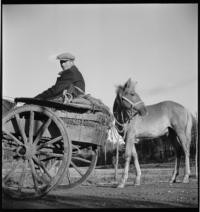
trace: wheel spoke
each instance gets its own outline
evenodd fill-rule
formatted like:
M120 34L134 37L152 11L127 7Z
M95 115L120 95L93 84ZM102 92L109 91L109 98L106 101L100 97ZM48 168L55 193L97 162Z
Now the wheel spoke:
M14 147L6 147L3 145L2 149L8 151L15 151L17 149Z
M34 111L30 111L30 115L29 130L29 142L32 143L33 143L33 135L34 121Z
M34 184L35 190L38 191L38 186L37 177L38 179L36 172L33 160L31 159L29 159L29 164L32 172L32 176Z
M9 132L7 130L3 129L4 132L9 136L17 143L20 145L25 145L13 135Z
M15 114L15 116L17 123L19 129L25 144L27 143L27 139L23 126L22 128L22 123L19 117L19 114Z
M70 175L69 168L66 173L67 175L67 179L69 183L70 184L71 184Z
M71 161L71 164L78 173L82 176L85 175L81 173L81 172L75 164Z
M62 158L63 156L63 154L54 153L43 150L39 150L39 153L42 154L52 157L57 157Z
M22 189L26 174L26 170L28 167L28 162L26 159L24 165L23 163L22 173L19 180L19 186L18 190L21 191L21 189Z
M75 149L79 151L79 147L77 145L73 145L72 143L72 149L74 150Z
M91 163L91 161L80 157L73 157L71 158L77 160L82 161L89 164Z
M49 141L45 142L45 143L38 146L37 145L37 149L40 149L46 146L49 146L54 143L62 139L62 136L58 136L60 137L57 137Z
M46 123L43 124L39 130L38 134L33 143L36 145L37 145L37 144L41 138L46 129L48 128L52 120L50 117L46 122Z
M33 156L34 161L41 167L50 179L51 181L52 177L47 170L40 160L35 156Z

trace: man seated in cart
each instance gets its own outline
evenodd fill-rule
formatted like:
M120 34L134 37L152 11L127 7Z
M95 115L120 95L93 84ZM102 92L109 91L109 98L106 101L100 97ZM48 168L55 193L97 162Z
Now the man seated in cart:
M110 112L108 107L102 103L102 101L93 97L89 94L85 94L85 82L83 76L76 66L74 64L75 56L69 53L63 53L59 55L58 54L57 58L60 62L60 63L62 70L63 71L59 72L60 77L58 77L56 83L50 88L46 90L40 94L34 97L35 98L43 100L52 100L59 103L68 103L70 102L82 104L89 104L100 108L110 116L111 116Z
M58 102L60 102L59 100L62 99L64 90L67 90L67 94L68 93L72 94L73 97L77 97L79 95L84 93L85 91L85 82L83 77L81 73L78 69L74 64L75 56L69 53L63 53L59 55L58 54L57 58L60 62L61 67L62 71L57 74L61 75L57 78L55 85L36 96L34 97L36 98L44 100L58 100Z

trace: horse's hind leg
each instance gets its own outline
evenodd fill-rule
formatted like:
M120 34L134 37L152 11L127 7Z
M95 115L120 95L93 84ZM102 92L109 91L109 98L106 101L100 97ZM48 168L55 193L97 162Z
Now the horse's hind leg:
M177 182L176 181L176 179L179 174L179 170L181 158L181 149L182 148L178 147L177 148L175 151L176 156L175 161L175 165L172 177L171 176L170 184Z
M189 159L190 155L190 142L188 138L186 136L184 132L177 132L178 138L180 139L181 145L182 145L185 156L185 173L183 181L183 183L189 183L189 177L191 172L190 171L190 163Z
M135 185L140 185L141 171L138 159L138 156L136 151L135 144L133 144L132 153L134 159L134 163L136 170L136 176Z
M171 140L172 142L173 148L174 146L176 156L175 161L175 165L172 177L171 176L170 184L175 183L176 181L176 179L179 174L179 170L181 158L181 147L177 140L178 139L175 135Z
M130 140L126 142L125 158L125 165L121 181L119 185L116 187L121 188L123 188L124 187L126 182L128 178L128 174L129 168L131 158L132 146L133 144Z

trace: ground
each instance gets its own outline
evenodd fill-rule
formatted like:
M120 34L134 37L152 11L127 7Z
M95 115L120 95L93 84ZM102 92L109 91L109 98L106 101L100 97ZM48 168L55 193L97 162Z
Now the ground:
M60 185L46 196L38 200L30 200L26 201L9 199L8 197L3 196L2 207L8 209L15 209L19 208L28 209L75 208L181 208L194 208L198 209L199 203L198 196L198 181L192 174L189 184L184 184L181 182L184 171L182 167L177 183L175 183L171 186L168 182L172 172L172 168L168 168L167 166L153 164L155 165L148 165L142 166L142 180L140 186L134 186L133 183L135 176L135 170L131 168L128 181L124 189L115 188L121 176L122 169L118 169L117 181L114 180L115 173L114 169L101 169L97 167L89 178L89 182L86 182L72 189L66 190L63 185ZM194 174L194 170L192 167L192 171Z

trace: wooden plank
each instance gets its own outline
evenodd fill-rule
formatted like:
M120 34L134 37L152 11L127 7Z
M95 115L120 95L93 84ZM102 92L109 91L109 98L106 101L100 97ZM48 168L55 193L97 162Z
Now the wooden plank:
M64 111L55 111L54 113L57 115L55 116L62 117L60 118L65 117L75 119L82 119L94 121L97 121L103 118L106 118L106 116L101 113L76 113Z
M88 127L82 126L76 125L78 126L65 125L66 127L67 133L69 137L70 140L75 141L87 143L90 143L98 145L103 145L105 140L107 136L107 129L102 127L98 128Z

